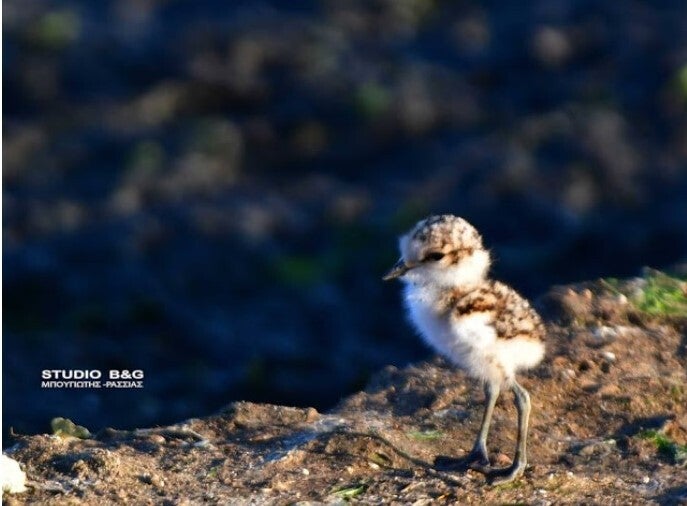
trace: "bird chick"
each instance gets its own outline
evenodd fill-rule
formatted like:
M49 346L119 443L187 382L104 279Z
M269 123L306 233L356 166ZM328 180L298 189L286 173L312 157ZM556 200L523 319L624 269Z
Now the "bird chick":
M464 219L451 215L437 215L418 222L399 242L401 257L383 280L399 278L405 283L404 296L409 318L427 343L450 361L484 384L486 404L480 429L472 450L464 463L484 471L494 485L506 483L522 476L527 464L526 445L531 404L529 394L516 380L516 372L536 366L543 359L545 329L540 317L525 299L510 287L487 277L491 259L477 230ZM502 469L489 469L487 438L495 404L502 388L511 389L514 393L518 416L517 444L512 466Z

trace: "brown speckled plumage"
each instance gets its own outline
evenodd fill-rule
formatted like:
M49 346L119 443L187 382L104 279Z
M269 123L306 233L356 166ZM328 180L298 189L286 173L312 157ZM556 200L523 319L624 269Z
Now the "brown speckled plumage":
M477 231L461 218L450 215L438 215L429 218L417 224L407 236L409 242L420 246L413 261L420 262L431 252L440 252L446 254L451 263L455 263L473 253L475 249L482 249L482 239ZM457 248L458 244L462 245Z
M539 316L526 299L522 297L514 290L505 284L492 280L488 280L465 294L459 289L453 290L451 294L451 317L456 318L466 315L477 313L488 313L491 317L499 339L511 339L519 337L543 341L545 334L544 326Z

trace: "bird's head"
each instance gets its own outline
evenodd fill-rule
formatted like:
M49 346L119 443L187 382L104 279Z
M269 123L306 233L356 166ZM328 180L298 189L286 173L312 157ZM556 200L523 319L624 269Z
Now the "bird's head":
M384 280L399 278L408 283L466 287L478 284L484 280L491 262L489 253L483 246L481 237L475 228L462 218L451 215L435 215L420 221L407 233L399 238L400 258L391 270L384 276Z

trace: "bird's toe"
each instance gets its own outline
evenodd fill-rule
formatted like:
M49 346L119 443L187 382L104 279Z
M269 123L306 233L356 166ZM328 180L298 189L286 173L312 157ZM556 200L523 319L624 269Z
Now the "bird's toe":
M518 464L516 463L511 466L501 469L494 469L489 472L487 477L490 484L494 486L503 485L511 482L521 477L525 471L526 465L524 464Z
M478 447L472 450L465 458L466 466L472 469L483 471L490 467L490 462L486 450Z

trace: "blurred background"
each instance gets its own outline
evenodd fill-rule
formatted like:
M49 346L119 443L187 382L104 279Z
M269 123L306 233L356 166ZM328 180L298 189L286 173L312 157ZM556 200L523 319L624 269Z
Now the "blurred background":
M533 298L553 285L596 277L637 275L644 264L663 269L687 259L687 8L682 0L668 1L303 0L245 1L197 0L6 0L3 4L3 376L3 433L47 431L51 417L65 416L90 428L150 426L208 414L237 399L327 408L363 385L371 373L390 363L400 366L430 355L403 319L398 285L381 283L381 275L397 258L396 236L428 213L458 213L478 227L495 256L494 274ZM41 369L143 369L143 390L41 390Z

